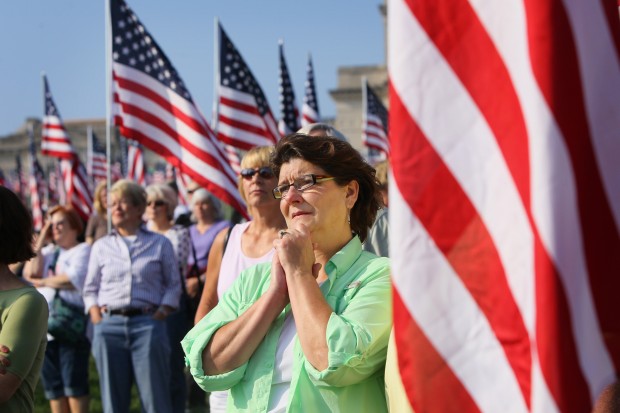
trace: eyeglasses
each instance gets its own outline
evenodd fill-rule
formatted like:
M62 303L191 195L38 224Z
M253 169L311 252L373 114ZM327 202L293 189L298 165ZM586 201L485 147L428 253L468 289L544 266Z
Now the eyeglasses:
M59 221L50 223L53 228L57 228L64 227L65 223L64 219Z
M147 206L155 205L153 206L157 207L160 207L165 205L165 202L162 200L154 200L156 201L151 201L147 202Z
M270 167L262 167L260 168L245 168L241 170L241 176L246 179L251 179L257 173L261 178L266 179L271 179L274 177L274 173Z
M291 186L292 186L298 191L303 191L313 186L318 183L326 181L335 179L335 177L325 176L310 174L300 176L295 179L293 183L280 185L276 187L271 191L275 199L280 199L285 198Z

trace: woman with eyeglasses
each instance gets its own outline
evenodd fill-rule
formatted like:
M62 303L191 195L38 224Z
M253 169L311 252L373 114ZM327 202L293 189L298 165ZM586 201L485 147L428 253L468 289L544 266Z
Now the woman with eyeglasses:
M37 255L24 266L24 277L32 283L46 298L51 303L56 293L69 304L84 309L82 291L85 281L91 248L89 244L78 240L84 228L82 220L75 210L62 206L55 206L49 210L46 222L35 243L34 250ZM66 412L88 412L89 406L88 364L91 346L85 333L74 342L48 334L48 341L41 376L45 397L49 400L51 413ZM45 245L45 239L52 236L53 244Z
M294 134L280 141L276 146L271 165L279 181L272 193L279 202L287 227L274 242L276 252L271 263L260 264L243 271L215 308L190 331L182 344L195 379L206 391L230 389L228 411L239 412L263 411L272 412L387 412L383 374L391 324L391 292L388 260L362 250L362 244L379 206L379 192L373 169L350 144L331 137L312 137L302 134Z
M153 184L146 187L147 205L146 210L147 228L168 238L172 244L180 275L186 273L186 267L189 255L190 245L188 228L173 224L173 215L178 202L178 196L170 186L162 184ZM183 353L179 342L187 332L189 327L186 303L181 302L177 310L171 313L166 319L167 331L170 343L170 367L171 377L170 386L171 400L173 412L181 412L185 411L186 393L186 386L184 370ZM182 296L182 301L188 298ZM185 284L185 278L181 281Z
M285 221L279 209L279 203L272 195L272 190L278 182L268 162L274 147L268 146L253 148L245 154L241 162L241 172L238 182L239 191L246 203L251 220L234 226L231 230L225 229L218 234L209 256L205 286L195 319L195 323L199 321L216 306L221 297L243 270L259 263L270 262L274 254L273 241L278 238L278 231L286 226ZM215 391L210 394L210 411L214 413L226 411L227 391Z

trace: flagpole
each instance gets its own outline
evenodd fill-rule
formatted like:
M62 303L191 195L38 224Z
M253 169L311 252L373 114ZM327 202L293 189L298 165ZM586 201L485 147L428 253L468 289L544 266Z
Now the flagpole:
M87 157L86 161L87 163L86 168L87 166L88 184L90 185L91 191L94 187L93 170L92 160L93 156L92 133L92 126L88 124L87 129Z
M219 20L217 16L214 19L214 94L212 123L212 129L217 135L219 112L219 86L220 82L219 59Z
M109 200L109 196L111 187L111 165L110 161L111 157L111 125L110 121L111 117L111 93L112 89L111 85L112 75L112 67L110 59L112 55L111 32L110 0L105 0L105 42L105 47L106 77L106 81L105 83L106 89L106 164L107 197ZM107 230L109 234L111 231L111 209L106 204L107 215Z
M368 120L367 119L368 114L367 101L367 89L368 85L366 76L362 76L361 80L362 84L362 140L362 144L364 140L363 138L365 125L367 125ZM370 164L371 162L370 155L370 149L366 148L366 158Z

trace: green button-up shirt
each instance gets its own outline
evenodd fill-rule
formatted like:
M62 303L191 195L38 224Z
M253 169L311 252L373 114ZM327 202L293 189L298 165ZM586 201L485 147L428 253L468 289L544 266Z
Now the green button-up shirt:
M305 358L299 340L295 337L293 369L287 412L387 412L384 390L384 371L387 347L392 322L391 313L391 291L389 261L362 250L359 238L355 236L347 245L330 259L326 266L327 280L320 287L326 300L333 310L327 325L326 339L329 351L327 369L317 371ZM271 263L264 263L245 270L222 298L217 306L190 331L181 343L186 355L186 361L195 380L205 391L230 390L228 401L228 412L266 412L269 402L277 344L286 315L291 311L290 305L279 315L249 361L236 369L220 375L205 376L202 366L202 353L215 331L238 317L267 290L270 282Z

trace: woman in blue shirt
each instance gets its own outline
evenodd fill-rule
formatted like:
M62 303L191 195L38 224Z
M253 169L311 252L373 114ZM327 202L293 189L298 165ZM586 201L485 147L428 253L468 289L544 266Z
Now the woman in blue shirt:
M274 243L276 253L271 264L261 264L244 271L215 308L187 334L182 343L194 378L206 391L230 389L228 411L311 412L337 411L376 412L386 411L383 372L391 323L391 298L388 260L363 251L361 245L373 221L380 202L374 171L348 143L329 137L312 137L296 134L279 141L272 159L272 168L279 179L273 194L280 202L280 208L288 227Z

